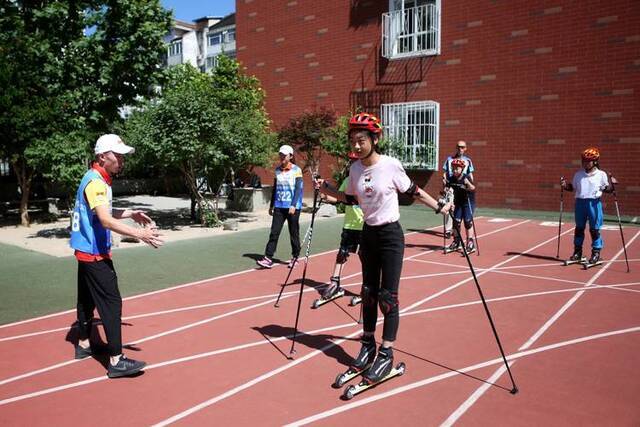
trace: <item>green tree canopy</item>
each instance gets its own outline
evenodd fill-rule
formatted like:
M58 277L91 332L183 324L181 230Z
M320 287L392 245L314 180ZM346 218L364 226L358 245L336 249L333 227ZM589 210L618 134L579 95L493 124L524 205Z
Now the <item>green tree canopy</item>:
M17 176L22 193L21 214L23 225L28 225L27 202L34 174L71 185L75 183L83 171L90 146L98 134L109 130L119 118L118 113L122 106L135 104L138 97L146 95L150 87L156 84L165 47L163 37L168 33L171 22L170 12L163 9L158 0L26 1L0 0L0 156L8 158Z
M336 115L334 110L322 107L304 112L298 116L292 117L280 130L278 134L279 140L283 143L291 145L306 156L306 161L304 167L314 171L319 170L319 161L322 148L322 141L325 135L336 123Z
M213 74L201 73L189 64L172 67L168 73L168 80L159 97L150 101L127 120L125 134L127 141L141 148L143 154L153 162L158 162L169 170L179 170L187 186L200 209L202 224L207 222L206 213L211 211L197 182L206 176L215 191L223 178L229 172L255 165L266 165L276 141L268 131L269 123L263 104L264 95L256 79L242 74L236 61L222 56Z

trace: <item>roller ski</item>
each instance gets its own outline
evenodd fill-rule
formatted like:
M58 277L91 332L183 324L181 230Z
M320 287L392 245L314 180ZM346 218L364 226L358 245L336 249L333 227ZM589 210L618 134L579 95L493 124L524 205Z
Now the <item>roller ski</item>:
M469 239L466 246L466 250L467 254L471 254L475 252L476 252L476 248L475 243L473 238L469 238ZM463 254L462 254L463 256L465 255Z
M444 250L444 254L447 254L453 252L460 251L462 247L462 242L460 241L456 238L454 238L454 240L450 245L445 247Z
M327 287L323 293L320 298L315 300L312 305L312 308L316 309L323 305L328 303L345 295L344 289L340 285L340 278L335 276L331 278L329 287Z
M587 258L582 255L582 249L578 247L576 247L573 254L569 259L564 261L564 266L568 266L574 264L583 264L587 262Z
M343 400L349 400L361 393L393 378L404 374L406 367L404 363L400 363L393 368L393 352L391 348L385 349L381 347L375 360L371 366L363 375L362 381L356 385L351 385L346 388L342 396Z
M588 269L599 265L602 264L602 260L600 258L600 250L593 250L590 259L584 263L583 264L583 268L584 270L588 270Z
M357 296L353 296L350 300L349 305L351 306L355 306L361 303L362 301L362 297L358 295Z
M363 337L362 342L362 346L359 353L354 360L349 368L344 372L338 375L332 385L335 388L340 388L346 383L369 369L375 359L376 351L376 344L373 338L366 339Z

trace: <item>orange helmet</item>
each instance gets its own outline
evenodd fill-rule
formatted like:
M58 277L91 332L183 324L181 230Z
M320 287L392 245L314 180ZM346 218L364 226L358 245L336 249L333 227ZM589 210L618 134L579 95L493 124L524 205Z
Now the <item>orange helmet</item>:
M365 112L354 115L349 121L349 130L366 130L374 134L378 134L378 135L382 133L382 126L380 120L375 116Z
M456 158L452 160L451 164L452 168L459 167L463 168L463 170L466 166L466 162L462 159L460 158Z
M600 156L599 150L598 149L594 147L590 147L590 148L585 149L582 154L582 160L591 161L598 161Z

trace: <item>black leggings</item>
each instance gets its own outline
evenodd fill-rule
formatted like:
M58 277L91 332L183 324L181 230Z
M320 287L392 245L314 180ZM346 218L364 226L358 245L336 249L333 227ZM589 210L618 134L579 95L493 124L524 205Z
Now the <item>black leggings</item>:
M399 310L398 291L403 261L404 249L404 234L401 226L398 221L380 226L364 226L361 238L360 255L363 273L363 286L362 293L364 333L375 333L377 318L377 308L378 304L384 316L383 334L382 339L388 341L395 341L399 325Z
M283 225L286 219L288 225L292 252L292 257L298 257L301 249L299 233L299 224L300 210L296 210L294 214L289 214L288 208L273 208L273 216L269 240L265 249L265 255L272 259L276 251L279 238Z

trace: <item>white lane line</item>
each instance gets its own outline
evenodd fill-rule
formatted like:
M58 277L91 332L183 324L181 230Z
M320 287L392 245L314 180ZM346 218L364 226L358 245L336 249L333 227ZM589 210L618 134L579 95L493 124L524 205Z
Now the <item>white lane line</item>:
M137 344L172 333L180 331L209 322L216 319L240 312L275 301L273 299L268 301L250 306L232 312L206 319L171 330L135 341L128 344ZM65 365L57 364L36 371L32 371L0 381L0 385L8 383L52 370ZM435 296L426 298L400 311L401 314L425 302L443 294L465 283L471 279L466 279L459 282L455 285L437 293ZM520 254L518 254L496 265L502 265L507 262L520 256ZM526 251L525 253L538 247L546 243L546 241ZM504 228L507 229L529 221L524 221L517 224ZM408 277L411 278L416 278L421 276ZM295 294L293 291L289 296ZM564 233L570 232L572 230L569 230Z
M123 317L122 320L127 320L136 319L179 312L235 303L240 302L244 302L269 298L277 297L278 293L274 293L255 297L251 297L240 299L217 302L193 306L188 306L174 309L155 312L151 312L138 315ZM63 331L68 331L77 326L65 326L67 327L57 328L30 333L0 338L0 342L9 341ZM412 276L404 276L399 280L408 280L460 274L467 273L463 271L434 273ZM361 281L349 284L340 284L344 288L349 288L362 285ZM283 292L282 296L290 296L299 294L299 289L293 291ZM341 280L345 280L362 274L359 272L345 276ZM317 288L305 288L302 293L316 292Z
M507 226L482 234L477 237L485 237L497 233L513 228L526 223L530 222L530 220L526 220ZM417 257L435 252L432 248L431 250L427 250L404 258L403 261L412 260ZM433 227L436 228L438 227Z
M500 357L439 375L430 377L422 380L375 395L355 401L349 403L288 424L285 426L300 426L312 423L386 398L447 379L458 375L487 367L493 365L504 363L501 357ZM507 356L508 360L513 361L525 357L545 352L578 344L624 334L640 332L640 326L607 332L573 339L515 353Z
M144 342L188 329L226 317L259 307L274 302L276 299L271 299L266 301L218 315L195 322L173 329L124 344L123 346L140 344ZM39 374L44 373L82 360L72 360L56 364L40 369L24 373L16 376L10 377L0 381L0 386ZM294 294L284 296L280 299L288 298ZM91 358L81 359L84 360L92 360Z
M135 295L123 298L123 301L127 301L154 295L197 285L206 284L209 282L215 282L239 275L262 270L258 267L248 269L223 275L182 284L157 290ZM37 317L6 324L0 325L0 329L6 328L32 322L58 316L76 312L76 309L71 309ZM311 258L338 251L335 249L331 250L315 254L308 256ZM274 267L283 267L285 264L279 264ZM412 232L410 233L406 233L406 235L413 234L416 232Z
M526 350L556 322L585 292L585 288L589 288L613 263L607 261L585 285L583 289L579 290L553 315L517 350L521 351ZM460 419L460 418L486 391L491 384L486 383L481 386L458 407L441 425L447 427L451 426ZM491 377L494 378L493 382L508 370L504 365L497 369ZM616 260L623 252L625 248L621 248L611 260ZM639 230L632 238L627 245L628 247L640 234Z
M501 267L505 264L526 254L552 241L558 237L554 236L532 247L521 253L512 256L506 260L500 262L488 268L476 273L476 278L490 272L495 268ZM400 310L400 313L410 310L422 304L438 297L464 284L473 280L473 276L458 282L453 285L438 292L432 295L414 303L402 310ZM563 235L569 233L574 230L570 229L560 234Z
M290 367L295 366L294 364L290 363L241 385L223 394L201 403L157 424L157 426L163 426L184 418L194 413L214 404L220 400L226 398L258 383L282 372ZM400 311L400 315L425 302L443 294L469 281L471 279L466 279L446 289L413 304ZM338 344L343 341L338 341L327 346L320 351L316 351L306 356L304 360L309 359ZM524 252L524 254L555 239L555 236L531 248ZM518 258L522 254L518 254L495 265L498 266L503 265L511 260ZM349 338L360 334L360 330L355 332L346 337ZM377 322L377 324L382 323L382 319ZM570 232L570 229L564 233ZM485 271L490 271L490 268Z
M269 341L262 339L252 342L231 347L206 352L169 360L148 365L144 370L147 371L162 367L188 362L234 351L236 351L280 341L287 340L292 338L292 334L286 336L273 338ZM88 379L77 382L59 386L9 398L0 401L0 406L10 403L77 387L99 381L108 379L103 374L102 376ZM560 293L573 292L582 288L577 288L561 289L493 298L485 300L489 303L514 300ZM400 315L401 317L418 315L433 312L472 306L482 304L481 300L473 301L423 309L404 313ZM359 325L353 322L325 327L307 332L301 332L302 334L311 335L334 331ZM589 291L600 289L611 288L622 286L633 286L638 285L637 281L632 283L601 286L599 285L588 288ZM69 364L76 362L73 360L65 363Z
M204 279L157 290L131 296L122 299L126 301L153 295L166 292L216 281L239 275L262 270L258 266L250 269L244 270L223 275ZM45 319L72 313L76 312L76 309L72 309L23 320L6 324L0 325L0 329L6 328ZM308 256L312 258L328 254L333 252L337 252L337 249L334 249L315 254ZM442 227L438 225L425 230L432 230ZM419 232L410 232L405 234L405 236L416 234ZM284 264L275 265L275 268L284 266Z

